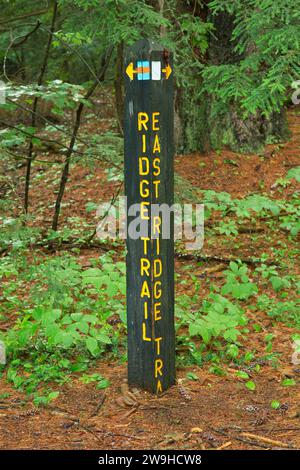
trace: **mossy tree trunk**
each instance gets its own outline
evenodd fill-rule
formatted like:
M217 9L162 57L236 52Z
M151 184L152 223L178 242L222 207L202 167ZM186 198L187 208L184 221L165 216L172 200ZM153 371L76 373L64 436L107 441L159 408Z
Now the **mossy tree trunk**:
M200 77L198 87L189 89L179 90L177 94L176 109L178 118L177 129L178 140L177 145L178 151L185 153L196 151L206 151L210 149L219 149L226 146L237 152L251 153L261 151L266 144L286 140L289 136L285 108L278 112L274 112L271 117L267 118L259 111L245 119L241 108L237 105L230 105L225 108L212 97L207 95L200 100L197 96L202 85ZM213 22L215 27L214 35L211 37L206 59L208 64L216 65L237 63L242 58L234 51L235 43L231 40L233 28L233 18L224 12L216 16L211 16L208 10L207 20Z

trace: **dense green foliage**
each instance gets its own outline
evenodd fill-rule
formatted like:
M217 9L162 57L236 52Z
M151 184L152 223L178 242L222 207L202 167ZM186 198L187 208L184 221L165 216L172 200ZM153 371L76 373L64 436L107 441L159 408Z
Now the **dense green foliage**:
M192 1L184 7L174 0L165 1L163 12L152 6L156 3L143 0L108 0L104 2L89 0L60 0L59 13L48 71L48 78L82 82L92 78L91 72L99 67L99 58L109 46L113 45L116 52L119 44L129 45L141 37L151 37L158 38L175 52L175 61L178 84L186 88L192 88L200 77L198 93L208 92L226 105L236 101L248 113L255 113L258 109L269 115L274 110L279 111L288 98L293 82L299 78L299 34L300 13L294 2L285 0L275 2L271 0L257 1L222 1L198 2L197 8L192 8ZM11 79L16 72L18 77L33 81L39 68L51 18L51 8L47 9L47 2L26 2L16 0L4 2L2 12L5 18L13 18L16 10L20 16L45 8L47 12L40 16L41 26L37 31L18 47L14 48L31 30L36 23L36 16L26 18L22 21L4 24L0 40L1 45L0 62L6 57L6 73ZM210 38L214 36L214 16L226 11L235 21L231 39L237 55L232 63L213 65L205 56L210 44Z
M287 100L294 80L298 80L300 73L300 57L299 53L300 45L300 12L294 2L281 0L275 2L271 0L255 1L229 1L215 0L209 3L214 13L227 12L234 17L234 26L232 37L239 60L227 65L210 66L205 69L203 73L205 88L211 93L216 95L220 101L227 105L233 102L238 102L246 113L254 113L258 110L268 115L275 110L280 111Z
M126 357L125 339L126 325L125 298L125 263L115 248L104 255L89 260L88 266L83 267L78 262L75 248L73 254L63 253L59 256L46 257L37 250L29 265L26 260L30 246L46 242L39 230L24 226L19 219L2 217L0 249L11 249L10 254L1 260L0 275L2 287L0 313L2 321L13 315L15 319L13 327L0 336L5 341L9 362L7 377L15 386L33 396L36 404L45 404L59 396L48 384L63 384L79 372L84 383L95 382L99 388L110 385L101 377L86 375L89 366L105 354L124 361ZM205 280L210 293L202 299L203 282L193 273L194 267L187 264L182 272L177 275L177 288L188 285L194 294L182 294L178 296L176 309L178 362L185 365L211 363L211 370L218 374L222 373L224 363L232 361L246 365L259 356L247 343L250 331L260 331L261 326L249 318L248 311L265 312L273 322L283 322L293 328L299 328L299 280L288 272L290 268L285 260L297 254L296 242L295 215L299 209L298 201L273 200L265 196L255 195L240 199L233 199L227 192L202 191L207 211L207 221L219 219L209 231L210 240L224 235L224 247L229 236L237 241L239 227L249 221L254 224L261 219L265 220L271 237L282 230L286 233L294 250L282 244L282 250L273 251L280 265L270 265L268 255L264 254L257 260L257 267L251 270L242 261L230 262L227 269L223 271L224 279L221 284ZM80 232L77 228L60 231L54 240L85 239L90 228L83 225ZM272 337L266 340L265 359L276 363L276 354L272 354ZM219 229L229 225L231 219L234 228L228 231ZM279 224L272 219L282 218L286 223ZM188 196L178 187L181 199ZM250 389L256 386L247 381L245 385ZM188 348L188 353L181 354L182 347ZM53 238L50 231L48 242ZM90 202L87 211L94 205ZM187 279L185 271L190 273Z

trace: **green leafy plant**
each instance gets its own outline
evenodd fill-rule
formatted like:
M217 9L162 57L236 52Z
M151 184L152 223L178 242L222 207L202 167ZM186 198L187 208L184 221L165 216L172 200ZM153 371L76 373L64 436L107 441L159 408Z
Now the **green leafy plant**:
M254 382L250 380L251 381L246 382L245 386L246 386L247 389L251 391L255 391L256 390L256 386L255 382Z
M25 389L27 393L35 393L39 384L50 382L64 383L73 371L79 371L86 368L87 364L84 359L78 363L76 358L85 357L88 362L102 354L108 348L114 348L118 337L118 323L115 329L107 320L114 315L123 315L124 308L122 302L125 283L124 264L120 262L113 263L110 255L106 254L97 261L101 268L96 267L83 270L72 256L51 259L31 267L27 276L34 283L37 278L40 282L32 287L31 300L36 304L28 307L7 333L1 336L6 345L9 362L7 377L17 388ZM109 385L104 379L98 378L98 387L103 388ZM42 401L46 400L44 393Z
M281 382L281 384L282 386L287 387L295 386L296 385L296 381L293 379L287 378L285 379Z
M198 375L192 372L188 372L186 375L186 377L190 380L195 381L199 380L199 379Z
M201 336L205 344L208 344L212 339L221 337L230 342L235 342L240 334L240 332L236 327L247 324L247 319L240 308L221 295L211 293L208 300L204 300L202 310L203 308L203 314L186 314L185 322L188 320L189 328L189 332L191 336Z
M284 302L280 301L276 301L272 299L265 294L262 295L257 298L257 309L265 311L267 315L271 317L275 320L284 322L292 326L299 326L299 308L300 304L299 299Z
M249 377L248 373L247 373L243 371L239 371L235 373L237 374L235 375L239 378L244 379L247 379L245 380L249 379Z
M271 403L271 408L277 410L279 409L281 405L279 401L275 400L274 399Z
M225 271L226 277L226 281L224 285L221 290L222 294L230 294L233 298L243 300L247 299L257 293L258 289L255 283L251 282L247 274L248 273L248 269L246 265L240 264L240 265L232 261L229 265L229 269Z
M96 382L97 383L96 386L98 389L102 389L107 388L110 384L109 380L105 379L104 377L99 374L95 373L96 374L86 375L88 374L83 375L80 379L84 384L94 383Z
M288 171L287 175L287 179L294 179L298 182L300 182L300 166L293 168Z
M234 221L227 221L229 222L222 221L224 222L220 222L218 227L217 228L217 229L220 234L224 234L228 236L233 235L238 235L238 232L236 224Z

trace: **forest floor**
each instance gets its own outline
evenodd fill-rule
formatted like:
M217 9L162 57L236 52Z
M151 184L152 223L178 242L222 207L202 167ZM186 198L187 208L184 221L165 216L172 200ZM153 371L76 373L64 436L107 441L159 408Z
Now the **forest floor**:
M246 364L221 359L214 368L208 360L198 365L185 360L187 346L182 342L178 344L177 384L158 398L142 391L128 390L126 382L126 363L114 355L107 355L93 363L88 372L101 374L111 382L109 388L99 391L93 383L84 384L75 373L71 381L61 386L53 385L60 393L56 400L44 406L36 407L28 397L7 381L5 370L0 380L0 449L250 449L269 449L300 448L300 396L299 389L300 365L292 364L293 344L291 336L299 331L299 318L293 323L279 319L275 321L266 311L251 308L251 302L245 301L244 308L249 319L248 332L240 341L240 351L255 351L254 357ZM176 156L175 170L194 189L229 193L231 197L241 199L251 194L266 194L275 198L289 200L297 189L296 181L286 183L285 178L288 170L299 165L300 135L299 111L293 110L288 114L292 136L288 142L278 145L268 145L262 155L241 155L225 150L210 153ZM184 293L192 298L195 293L195 280L191 281L191 271L200 284L199 296L202 301L208 294L211 283L222 286L229 259L258 258L267 253L271 264L277 264L280 251L287 265L286 272L295 279L300 270L294 258L298 241L259 220L257 229L256 221L250 223L250 230L242 231L235 237L206 232L202 254L208 257L207 261L176 258L176 294L179 299ZM67 223L70 218L82 218L93 227L93 214L86 211L86 203L96 201L109 200L118 189L120 181L108 180L104 165L95 163L92 178L90 169L78 163L72 167L65 195L61 224ZM30 211L36 215L33 224L49 227L53 206L49 207L49 200L53 201L58 169L54 166L46 167L35 162ZM77 253L78 263L88 267L91 260L99 257L100 248L84 246ZM257 280L260 292L266 293L277 302L278 297L271 287ZM0 324L2 331L7 330L15 319L16 312L10 312ZM245 387L244 377L237 375L242 370L255 384L255 390ZM60 256L62 249L56 253L41 250L40 257ZM255 265L249 262L250 277L256 280ZM95 123L86 123L86 131L97 132ZM18 294L26 295L26 282ZM271 402L277 402L278 406L271 407ZM35 254L30 250L28 260ZM19 168L20 176L25 169Z

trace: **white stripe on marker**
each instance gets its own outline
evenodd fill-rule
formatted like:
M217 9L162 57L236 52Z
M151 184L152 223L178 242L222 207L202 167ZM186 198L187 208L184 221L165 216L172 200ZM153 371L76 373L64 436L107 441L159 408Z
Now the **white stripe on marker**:
M161 78L161 62L159 61L152 61L151 64L152 81L153 80L160 80Z

